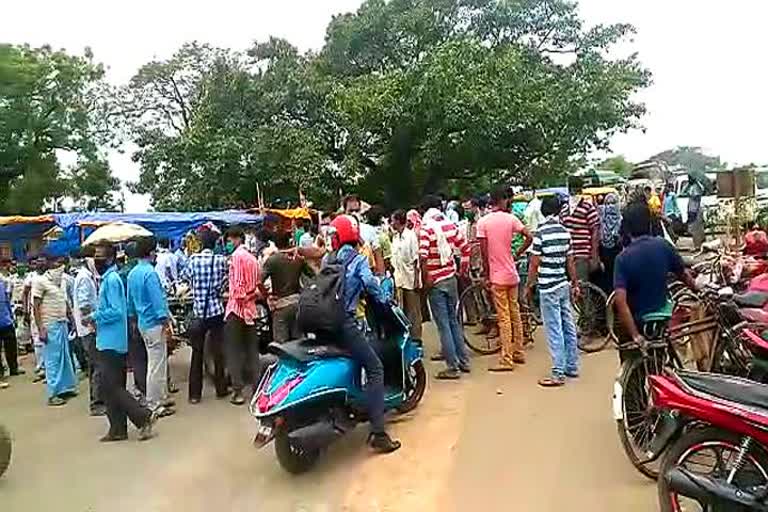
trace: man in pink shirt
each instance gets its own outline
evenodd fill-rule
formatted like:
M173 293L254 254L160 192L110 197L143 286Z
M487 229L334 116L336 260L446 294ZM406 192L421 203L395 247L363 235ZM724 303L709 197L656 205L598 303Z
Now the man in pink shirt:
M244 246L245 238L242 228L233 227L227 233L227 240L234 246L229 269L229 294L225 314L225 333L227 365L232 383L233 391L231 402L235 405L242 405L245 401L242 391L244 386L244 364L247 360L252 375L254 390L258 384L259 372L259 347L258 332L255 323L257 312L256 302L257 298L265 296L263 287L260 281L258 261Z
M517 233L523 234L525 240L515 256L517 258L524 254L532 242L532 237L521 221L508 211L508 193L506 188L499 188L490 193L493 211L480 219L477 224L477 237L480 243L485 275L493 294L501 340L501 357L498 365L490 368L489 371L513 371L515 364L525 364L525 355L523 349L523 330L518 301L518 290L519 278L512 253L512 240Z

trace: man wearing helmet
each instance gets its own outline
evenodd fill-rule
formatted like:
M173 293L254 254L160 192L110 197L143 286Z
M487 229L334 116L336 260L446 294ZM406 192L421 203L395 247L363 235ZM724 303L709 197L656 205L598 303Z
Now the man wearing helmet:
M358 220L349 215L340 215L330 224L329 234L336 259L345 265L344 306L346 314L341 330L340 344L351 353L353 359L363 366L366 372L366 401L370 419L371 433L368 438L368 445L377 453L391 453L401 446L400 441L392 440L386 432L384 426L384 407L383 364L371 345L365 339L356 318L356 312L361 294L365 291L371 299L381 303L387 303L386 298L371 270L367 258L359 253L360 237Z

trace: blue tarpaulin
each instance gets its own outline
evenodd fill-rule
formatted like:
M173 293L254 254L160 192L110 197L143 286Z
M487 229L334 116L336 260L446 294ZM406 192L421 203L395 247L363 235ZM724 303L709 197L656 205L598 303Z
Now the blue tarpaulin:
M23 259L27 241L40 238L44 233L52 228L57 227L61 229L61 235L46 245L46 253L65 255L80 248L81 233L86 236L100 225L112 222L124 222L138 224L152 232L158 238L167 238L177 243L189 231L209 222L219 225L259 225L263 216L236 210L230 211L181 213L177 212L164 212L137 214L117 213L81 213L55 214L33 218L11 217L0 220L0 241L11 242L15 259Z

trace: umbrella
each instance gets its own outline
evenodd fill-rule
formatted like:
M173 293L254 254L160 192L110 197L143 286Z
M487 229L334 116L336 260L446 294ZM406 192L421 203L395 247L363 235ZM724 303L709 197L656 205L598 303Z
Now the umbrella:
M144 228L136 224L116 222L101 226L88 236L82 245L84 246L95 245L102 243L114 243L125 242L133 239L153 236L151 232Z

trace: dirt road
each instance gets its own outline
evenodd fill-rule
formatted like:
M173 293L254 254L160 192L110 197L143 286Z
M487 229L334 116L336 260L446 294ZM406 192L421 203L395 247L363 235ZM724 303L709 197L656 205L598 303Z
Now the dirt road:
M542 340L529 354L530 364L511 375L491 375L484 371L493 358L475 358L473 375L459 382L431 382L424 401L415 412L392 421L392 431L405 445L395 456L370 457L364 448L365 430L361 428L332 447L315 471L297 478L287 475L278 467L271 447L258 452L249 445L255 427L246 410L212 398L208 388L202 404L193 407L185 403L186 389L179 394L179 414L160 421L157 438L144 444L134 440L106 446L96 442L105 429L105 419L87 417L84 395L60 409L45 407L43 386L31 383L29 376L13 379L11 388L0 392L0 419L15 435L14 460L8 474L0 480L1 510L12 512L47 510L62 512L279 511L308 512L417 510L421 512L478 510L585 511L656 511L655 488L632 469L621 450L610 413L610 391L616 368L616 355L610 351L584 359L582 378L563 389L547 390L536 387L535 380L545 372L549 361ZM174 356L174 370L183 389L187 352ZM428 336L428 352L434 351L434 334ZM430 374L440 367L429 363Z

